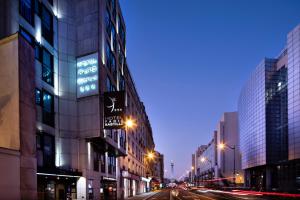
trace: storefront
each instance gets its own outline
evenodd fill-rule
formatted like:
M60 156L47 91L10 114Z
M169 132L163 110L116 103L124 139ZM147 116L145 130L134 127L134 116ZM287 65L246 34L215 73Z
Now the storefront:
M102 177L101 183L100 194L102 200L117 200L117 180L113 178L106 177Z
M55 173L37 173L38 199L45 200L59 200L72 199L76 199L77 197L76 183L81 174L77 173L72 173L68 174L62 173L59 174Z
M131 197L141 193L143 192L140 189L140 181L141 183L140 177L134 174L130 173L127 171L122 171L122 176L123 184L124 198Z
M140 186L140 192L142 193L149 192L150 190L150 186L151 178L149 178L141 177Z

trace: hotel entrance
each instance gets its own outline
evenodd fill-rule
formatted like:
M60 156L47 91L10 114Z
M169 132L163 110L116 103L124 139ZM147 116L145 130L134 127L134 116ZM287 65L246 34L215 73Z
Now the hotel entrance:
M101 183L103 191L103 193L101 195L101 199L106 200L117 200L117 181L115 180L107 180L104 178Z

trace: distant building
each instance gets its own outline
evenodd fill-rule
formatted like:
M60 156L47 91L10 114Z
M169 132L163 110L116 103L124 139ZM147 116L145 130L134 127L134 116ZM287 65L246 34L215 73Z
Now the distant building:
M196 173L195 174L196 170L196 167L195 169L196 165L196 155L194 154L192 154L192 160L191 173L190 182L193 183L194 183L195 179L194 181L195 177Z
M300 178L300 128L300 92L299 88L300 82L299 72L300 70L300 50L300 24L288 34L286 46L277 58L264 58L252 73L243 88L240 95L238 106L240 134L240 144L242 155L242 168L245 169L245 180L246 186L260 190L298 191L300 188L299 176Z
M197 173L198 179L200 183L200 184L204 184L207 180L211 180L215 178L215 169L217 164L216 153L217 148L216 137L216 132L214 132L213 138L206 146L204 150L203 150L198 158L198 167L199 171Z
M243 178L243 171L241 168L241 156L239 140L238 117L237 112L225 112L222 116L220 120L217 125L217 144L219 145L217 149L217 161L218 165L216 173L216 178L224 179L223 183L225 184L229 182L233 182L235 180L236 183L242 184L244 183ZM223 149L220 148L220 144L223 144Z
M213 183L221 185L226 185L230 184L235 183L243 184L243 172L241 169L241 154L239 148L239 134L237 112L225 112L222 116L220 120L217 124L217 129L218 130L214 131L212 140L206 145L201 145L195 153L195 166L196 172L195 177L195 181L197 185L202 185L208 183ZM222 150L219 146L223 145Z
M157 151L155 151L155 154L153 164L154 162L153 171L153 178L157 180L159 183L163 183L164 181L164 155L160 153Z

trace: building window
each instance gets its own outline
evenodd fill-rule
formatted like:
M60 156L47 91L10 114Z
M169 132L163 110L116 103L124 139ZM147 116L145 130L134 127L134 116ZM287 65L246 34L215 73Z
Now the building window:
M108 8L106 8L105 17L105 25L107 34L110 34L111 26L111 22L110 13Z
M96 151L95 150L93 155L94 159L93 157L94 163L94 171L99 171L99 166L100 156L98 152Z
M42 97L43 102L42 103L43 111L42 109L43 115L43 123L44 123L50 126L54 127L54 96L47 92L48 91L43 90Z
M111 67L111 51L110 46L108 42L106 42L105 52L106 56L106 65L109 70Z
M55 165L55 143L54 136L45 133L41 133L39 132L36 137L37 159L38 168L39 167L53 168Z
M38 0L33 1L36 3L34 3L35 5L35 13L38 15L40 15L41 5L40 1Z
M108 158L108 173L114 175L116 174L116 159L113 155L109 155Z
M27 22L33 26L34 26L34 1L32 0L20 0L19 3L19 10L20 14Z
M54 77L53 70L53 55L52 55L44 48L43 47L42 58L42 80L49 84L53 86L53 81Z
M35 43L35 58L40 61L42 60L42 53L43 51L41 46L37 43Z
M109 77L107 75L106 82L106 91L108 92L112 91L116 91L116 88L115 87L112 83Z
M118 79L117 78L117 71L115 57L112 53L111 56L111 70L113 74L114 80Z
M106 164L105 159L105 154L101 154L100 156L101 164L101 172L104 173L105 173L105 162Z
M36 88L35 91L35 102L37 105L41 105L41 90L40 90Z
M122 68L123 68L124 62L124 54L122 52L120 45L118 45L118 49L119 63L121 67Z
M23 37L30 45L34 45L35 44L35 40L33 36L23 28L20 26L19 28L19 32Z
M111 39L112 45L114 52L116 49L117 44L116 37L116 31L114 25L112 25L111 28Z
M48 0L48 1L53 7L53 0Z
M42 6L41 20L42 22L42 36L47 40L49 44L53 45L53 17L51 13L49 12L45 6Z
M123 74L122 76L120 71L119 74L120 74L119 77L119 89L120 91L124 91L125 89L125 80Z

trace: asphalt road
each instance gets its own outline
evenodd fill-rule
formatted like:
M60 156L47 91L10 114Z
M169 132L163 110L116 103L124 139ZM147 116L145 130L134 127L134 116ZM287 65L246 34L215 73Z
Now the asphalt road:
M183 200L295 200L300 198L273 197L271 196L265 196L243 195L238 195L219 192L209 191L190 190L176 189L171 190L167 189L165 190L159 191L159 192L143 196L137 196L133 198L130 198L130 200Z

